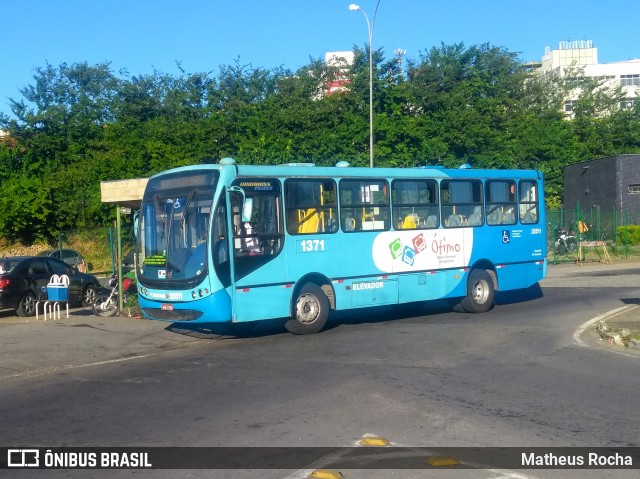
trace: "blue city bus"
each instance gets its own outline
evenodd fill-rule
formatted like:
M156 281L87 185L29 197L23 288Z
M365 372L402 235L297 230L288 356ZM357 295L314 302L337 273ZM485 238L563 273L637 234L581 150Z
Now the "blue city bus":
M491 309L495 292L526 288L540 281L546 274L546 238L542 172L532 170L447 169L435 167L401 168L359 168L342 161L334 167L294 164L275 166L239 165L228 157L215 164L180 167L150 177L139 212L138 246L139 305L146 318L176 322L203 323L239 323L286 317L285 327L296 335L321 331L331 311L450 298L456 298L464 311L478 313Z

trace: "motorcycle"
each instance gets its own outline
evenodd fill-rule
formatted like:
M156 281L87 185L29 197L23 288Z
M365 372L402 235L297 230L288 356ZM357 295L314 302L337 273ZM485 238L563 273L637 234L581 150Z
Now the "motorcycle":
M99 294L96 298L92 306L93 311L95 315L103 317L111 317L116 316L119 312L118 283L118 278L116 273L110 279L108 285L111 288L109 294ZM126 305L130 295L135 294L136 290L135 281L127 277L122 281L123 300L123 304Z
M564 227L558 227L556 230L555 250L557 254L562 255L570 254L576 252L577 248L577 240L574 232L570 232Z

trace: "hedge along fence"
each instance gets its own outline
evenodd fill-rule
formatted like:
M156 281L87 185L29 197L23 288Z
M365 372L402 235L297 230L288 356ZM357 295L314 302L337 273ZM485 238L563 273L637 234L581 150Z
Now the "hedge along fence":
M616 241L622 245L636 246L640 245L640 225L629 225L625 226L619 226L617 229Z
M576 209L568 210L547 210L547 226L548 256L550 260L556 263L577 261L577 251L569 252L564 251L560 252L556 247L557 233L563 227L570 235L574 237L576 242L583 241L602 243L606 246L609 255L613 257L624 258L635 256L640 256L640 210L622 211L613 209L605 210L597 207L581 210L577 204ZM599 261L603 259L603 248L588 246L582 248L583 260L590 261ZM586 228L578 228L582 225L586 225Z

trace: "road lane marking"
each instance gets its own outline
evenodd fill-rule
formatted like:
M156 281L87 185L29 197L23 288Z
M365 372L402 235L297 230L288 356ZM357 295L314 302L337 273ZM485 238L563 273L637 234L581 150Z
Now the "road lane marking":
M316 470L311 473L307 477L311 479L342 479L343 475L338 471L323 469L319 469L321 470Z
M389 445L389 441L383 437L375 436L364 437L364 438L360 440L358 444L362 446L368 446L383 447Z
M283 479L299 479L311 477L312 473L317 470L327 470L326 466L336 462L341 457L349 453L350 449L348 448L342 448L333 453L327 455L308 465L308 468L298 470Z
M446 456L432 456L427 459L426 463L433 467L440 467L453 466L460 465L460 462L456 459L452 457Z
M415 471L436 470L440 467L454 467L463 464L473 469L476 476L484 478L485 474L477 475L481 471L487 474L486 479L540 479L536 476L512 470L493 467L472 461L464 461L460 463L457 459L450 457L438 456L434 450L432 455L425 457L425 468L421 468ZM344 447L315 461L307 466L307 468L298 470L285 477L284 479L301 479L326 477L322 475L326 472L342 474L334 469L328 469L335 461L348 454L353 447L362 446L362 440L383 437L368 433L363 436L363 439L357 442L351 447ZM419 456L433 452L422 447L408 446L402 444L389 442L395 447L406 448L409 454L413 451ZM373 468L363 469L371 473L381 470ZM457 469L460 476L465 475L467 470ZM363 471L355 467L359 471L357 477L362 477ZM319 472L322 476L313 474ZM400 471L394 470L392 474ZM340 475L335 477L344 477Z

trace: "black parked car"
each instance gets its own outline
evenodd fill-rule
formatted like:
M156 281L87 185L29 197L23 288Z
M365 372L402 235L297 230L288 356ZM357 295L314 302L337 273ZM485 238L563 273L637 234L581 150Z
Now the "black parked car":
M96 296L96 292L102 287L96 277L89 274L81 273L75 268L60 260L48 257L38 256L17 256L0 258L0 309L10 308L15 309L18 316L35 316L35 304L42 291L48 284L53 275L67 275L70 281L68 295L70 304L88 306L92 304Z

